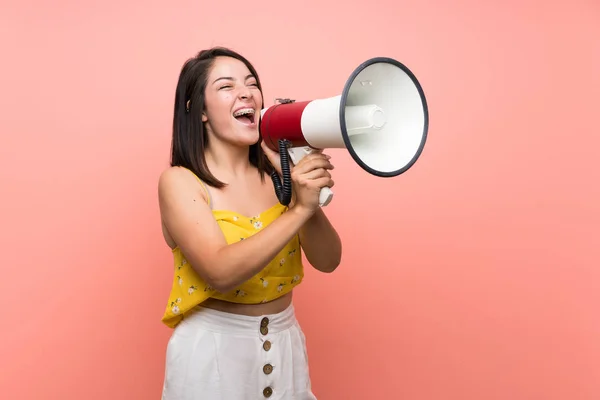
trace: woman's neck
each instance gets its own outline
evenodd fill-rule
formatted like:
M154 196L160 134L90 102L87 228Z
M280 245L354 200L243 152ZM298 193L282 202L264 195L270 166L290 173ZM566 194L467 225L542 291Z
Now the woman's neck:
M237 147L230 145L225 145L221 143L214 143L206 149L205 153L206 161L210 170L218 179L226 181L234 180L239 177L245 177L253 167L249 160L249 147Z

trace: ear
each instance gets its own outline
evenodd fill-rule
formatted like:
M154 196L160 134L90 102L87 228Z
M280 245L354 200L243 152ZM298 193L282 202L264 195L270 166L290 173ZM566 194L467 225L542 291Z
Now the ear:
M205 113L202 113L202 122L207 122L208 119Z

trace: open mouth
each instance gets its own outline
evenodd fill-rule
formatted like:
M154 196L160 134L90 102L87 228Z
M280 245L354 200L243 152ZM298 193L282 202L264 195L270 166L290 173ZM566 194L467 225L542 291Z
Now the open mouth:
M250 126L254 125L255 119L255 110L251 108L246 108L236 111L233 115L233 116L236 120L245 125Z

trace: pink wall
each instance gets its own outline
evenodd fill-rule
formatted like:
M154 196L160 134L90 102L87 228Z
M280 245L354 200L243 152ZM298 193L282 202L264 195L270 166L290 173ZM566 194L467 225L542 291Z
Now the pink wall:
M315 391L320 399L489 400L575 400L600 398L600 256L598 246L600 175L598 166L600 77L600 7L598 1L523 2L437 1L326 2L310 0L294 11L290 3L270 0L255 3L182 1L67 2L14 2L0 12L3 62L0 76L2 208L0 298L3 310L0 334L0 391L2 399L158 399L161 390L165 344L171 331L159 323L171 280L171 257L161 238L156 196L157 175L167 165L174 86L182 61L202 48L218 44L237 48L255 62L266 87L266 99L284 96L307 99L337 95L352 69L367 58L385 54L406 63L423 83L431 110L430 137L423 157L408 174L392 180L379 180L361 171L344 151L334 151L336 198L327 210L346 242L342 267L330 277L310 271L295 300L307 336Z

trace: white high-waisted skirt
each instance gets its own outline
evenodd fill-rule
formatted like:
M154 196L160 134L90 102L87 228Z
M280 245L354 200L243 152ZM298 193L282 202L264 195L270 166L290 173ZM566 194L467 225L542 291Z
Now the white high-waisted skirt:
M174 330L167 346L165 375L162 400L257 400L261 399L280 400L317 400L311 390L305 337L295 316L293 304L281 313L256 317L232 314L198 306L184 318Z

